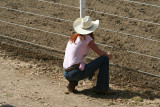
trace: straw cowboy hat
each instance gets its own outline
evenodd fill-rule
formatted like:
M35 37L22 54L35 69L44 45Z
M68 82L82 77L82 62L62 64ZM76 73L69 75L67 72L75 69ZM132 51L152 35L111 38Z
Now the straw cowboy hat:
M74 30L78 33L83 35L92 33L94 31L98 28L99 22L99 20L93 21L92 20L90 16L86 16L83 18L79 18L74 21L73 26Z

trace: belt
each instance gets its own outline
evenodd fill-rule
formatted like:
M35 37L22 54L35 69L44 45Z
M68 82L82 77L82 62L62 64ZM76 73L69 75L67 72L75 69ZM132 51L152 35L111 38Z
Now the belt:
M71 66L66 69L63 69L67 72L74 70L72 69L79 68L79 65L81 64L75 64Z

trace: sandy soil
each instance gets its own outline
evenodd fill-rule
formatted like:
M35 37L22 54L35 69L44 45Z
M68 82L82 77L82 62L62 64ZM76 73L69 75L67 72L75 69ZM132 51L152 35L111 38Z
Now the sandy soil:
M7 106L8 107L50 107L104 107L108 106L117 107L133 107L137 106L154 107L160 107L160 100L158 94L152 95L135 91L135 89L125 88L120 87L110 84L111 88L118 92L113 96L105 96L97 95L90 89L94 86L94 82L88 80L80 81L77 89L79 90L79 94L68 94L66 89L67 81L63 78L62 71L61 67L57 66L54 62L54 65L51 60L40 60L28 57L18 56L13 52L6 51L1 48L0 55L0 106L3 107Z
M88 89L95 84L96 79L95 77L91 83L86 79L84 87L83 80L80 84L79 90L83 90L80 95L64 95L66 82L62 75L62 64L64 53L51 50L40 49L38 47L11 40L0 38L0 43L2 54L0 63L3 62L0 66L1 79L2 91L0 91L2 94L0 104L10 104L16 106L22 106L26 104L34 106L46 106L43 104L48 104L51 106L60 104L65 106L67 101L67 106L75 106L77 105L82 106L95 105L99 106L112 105L117 106L121 105L130 106L140 105L149 106L159 106L158 100L159 102L160 90L160 78L144 75L135 71L136 70L140 70L158 75L160 75L160 60L130 53L122 50L130 50L153 56L160 57L160 50L159 52L160 43L152 41L137 38L130 36L126 36L116 33L115 33L98 29L95 33L95 41L106 45L110 45L121 49L111 48L99 45L100 48L106 51L112 51L113 55L113 60L110 62L126 68L120 68L116 66L110 66L111 76L110 81L111 85L119 94L110 97L106 96L104 97L96 95ZM96 1L87 0L87 8L109 13L116 14L128 17L149 21L156 23L160 23L160 9L156 7L152 7L148 6L123 2L116 0L108 1L110 0L94 0ZM73 32L72 23L59 20L21 12L12 11L4 8L0 8L0 20L35 28L67 35L70 36ZM86 11L86 14L91 16L93 20L100 19L100 27L114 30L157 40L160 40L160 26L152 24L134 21L105 14ZM0 0L0 6L16 9L52 17L66 19L74 21L79 15L78 9L72 8L35 0ZM0 34L19 39L42 45L52 47L58 50L64 50L69 37L60 36L55 34L43 32L15 25L0 22ZM56 3L62 3L68 5L79 6L78 2L75 0L47 0ZM160 5L160 0L142 0L142 2L153 4ZM88 55L91 57L98 57L92 52ZM14 71L10 75L10 71ZM19 88L21 84L23 88ZM58 100L55 96L59 96ZM140 102L142 98L144 102ZM10 102L6 99L11 99ZM13 79L9 77L14 76ZM7 56L13 56L8 58ZM62 101L66 99L66 102ZM79 102L85 102L83 104ZM71 102L72 100L76 103ZM17 89L21 90L16 91ZM23 90L25 90L25 94Z
M160 91L160 85L159 78L150 77L136 72L133 70L140 70L158 75L160 75L160 63L159 59L151 58L144 56L122 51L126 49L158 57L160 57L160 50L159 52L160 43L158 42L135 38L130 36L125 36L120 34L102 30L98 29L95 33L95 41L102 44L106 45L110 45L121 49L111 48L104 46L100 46L100 48L106 51L112 51L113 55L113 60L110 62L120 66L126 67L124 68L120 68L116 66L111 66L112 75L111 82L117 85L124 86L130 85L130 87L134 86L139 87L145 87L148 89ZM70 36L74 32L72 27L72 23L68 22L61 21L56 19L43 17L41 16L14 11L9 10L2 8L4 9L0 9L1 14L0 15L1 20L27 26L30 27L58 33L63 34ZM92 1L87 0L87 8L101 11L111 13L117 14L132 18L136 18L144 20L151 21L155 23L160 23L159 18L160 14L160 10L156 7L152 7L143 5L137 5L130 3L124 2L120 2L116 0L110 1L98 1L92 2L92 5L88 4ZM91 16L94 19L100 19L100 26L105 28L138 35L142 37L152 38L153 39L160 40L160 26L152 24L144 23L125 19L104 14L97 13L86 11L86 14ZM72 20L72 21L79 17L79 13L78 9L57 5L52 3L44 2L36 0L6 0L8 1L2 0L0 2L1 6L25 11L52 17ZM50 33L40 32L39 30L35 30L19 26L17 26L1 22L0 27L0 33L2 34L34 43L52 47L58 50L64 50L67 42L69 37L66 37ZM78 2L74 0L67 1L63 0L57 0L56 3L62 3L64 4L78 6ZM3 38L0 38L2 42L8 42L15 46L24 47L29 49L33 47L19 44L13 41L4 40ZM91 52L89 57L97 57L97 55ZM156 3L159 4L158 0L151 2L154 4ZM54 54L54 56L58 56L60 54ZM61 59L63 56L61 52ZM152 3L148 1L144 1L150 3Z

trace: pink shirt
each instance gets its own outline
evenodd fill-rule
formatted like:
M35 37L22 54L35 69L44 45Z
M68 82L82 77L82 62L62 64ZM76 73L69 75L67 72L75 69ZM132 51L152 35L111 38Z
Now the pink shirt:
M85 39L86 37L85 41L83 38L81 41L79 37L77 37L77 38L75 42L75 43L70 42L72 41L68 41L67 46L65 52L64 60L63 64L63 68L65 68L65 69L75 64L78 64L83 62L83 58L89 53L89 48L88 43L92 40L93 40L89 35L85 35Z

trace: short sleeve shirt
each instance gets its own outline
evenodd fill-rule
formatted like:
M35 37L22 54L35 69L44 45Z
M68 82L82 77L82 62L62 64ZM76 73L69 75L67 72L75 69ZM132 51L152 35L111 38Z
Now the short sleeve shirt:
M68 41L65 52L64 60L63 64L63 68L65 68L65 69L75 64L79 64L79 63L83 62L84 57L89 53L89 47L88 45L91 40L94 40L88 35L84 35L85 37L86 38L81 40L78 36L77 38L75 42L75 43L70 42L72 41Z

